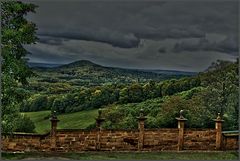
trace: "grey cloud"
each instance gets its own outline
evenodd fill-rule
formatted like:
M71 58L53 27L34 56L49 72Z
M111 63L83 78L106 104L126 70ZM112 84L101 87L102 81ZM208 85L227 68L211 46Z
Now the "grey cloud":
M216 50L221 51L219 52L224 52L235 55L238 55L239 45L238 38L236 35L234 36L227 37L227 38L216 45Z
M160 47L158 50L159 53L166 53L167 51L165 47Z
M151 39L155 40L172 39L192 38L200 38L205 37L205 32L202 31L196 28L191 27L187 28L185 28L177 26L178 27L172 28L162 28L149 30L145 30L145 32L140 32L136 33L136 37L137 36L140 38Z
M70 60L72 59L67 58L62 55L54 54L50 52L37 49L38 48L28 48L28 49L32 54L27 56L31 59L31 62L49 63L58 63L60 64L65 63L73 60Z
M63 39L83 40L90 41L94 41L106 43L111 44L112 46L124 48L128 48L137 47L140 41L134 34L130 33L121 33L117 31L112 31L105 29L101 29L97 31L93 30L83 29L79 29L83 32L51 32L39 33L38 35L42 36L46 36Z
M62 45L64 41L68 41L68 39L59 38L46 36L37 35L38 39L39 38L37 42L51 45Z
M204 2L200 3L174 2L157 2L147 3L143 2L135 3L137 2L122 3L96 2L92 3L70 2L53 3L47 2L38 2L39 6L40 6L37 11L38 14L29 16L31 20L37 19L36 23L39 27L39 33L44 35L63 37L71 39L94 41L102 42L112 44L113 46L125 48L137 47L140 39L151 39L158 40L170 38L174 39L187 38L197 38L204 37L205 33L209 31L222 33L227 31L230 32L236 31L237 13L236 15L237 7L232 3L213 2L211 3Z
M179 27L177 28L162 28L158 29L150 28L152 29L147 29L146 28L144 32L137 30L132 33L126 33L118 31L112 31L108 29L91 30L82 28L79 30L82 32L53 32L37 33L42 37L46 37L40 39L40 42L45 43L47 43L55 45L60 45L63 41L68 39L79 40L94 41L106 43L110 44L115 47L126 48L131 48L138 47L140 42L140 39L147 39L160 40L172 38L172 39L193 38L200 38L205 37L205 33L201 31L196 28L190 27L187 29Z
M238 40L236 36L230 36L225 39L219 42L210 42L205 38L200 39L197 43L194 44L194 43L185 42L185 41L178 43L176 43L173 49L173 52L193 51L216 51L225 53L233 55L237 55L238 53Z
M64 1L56 3L48 1L34 1L31 3L36 3L40 7L36 10L36 14L31 14L26 17L37 24L39 37L40 37L39 43L31 46L32 50L31 60L36 60L67 63L75 60L86 59L105 65L114 66L141 68L162 68L190 70L201 70L207 67L210 62L218 59L231 60L236 57L238 42L232 35L237 35L238 31L238 6L236 2L214 2L200 1L192 3L187 1L171 2L126 2L119 2L113 3L101 1L96 2L78 1L74 2ZM176 52L187 51L180 54L172 52L173 45ZM229 38L222 41L225 36ZM211 34L211 38L205 36ZM190 42L194 39L194 43Z

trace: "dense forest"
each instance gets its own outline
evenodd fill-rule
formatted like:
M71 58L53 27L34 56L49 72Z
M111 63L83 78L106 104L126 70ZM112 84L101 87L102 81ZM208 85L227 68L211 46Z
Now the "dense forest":
M200 82L197 77L192 78L187 75L177 75L160 74L135 70L103 67L88 61L78 61L73 63L54 68L41 68L33 69L35 76L29 79L29 84L25 89L29 95L28 99L24 100L20 106L20 110L23 112L32 111L55 110L59 113L64 113L75 112L87 109L100 108L101 106L116 103L125 103L140 102L149 99L169 95L198 86ZM91 83L95 82L94 85Z

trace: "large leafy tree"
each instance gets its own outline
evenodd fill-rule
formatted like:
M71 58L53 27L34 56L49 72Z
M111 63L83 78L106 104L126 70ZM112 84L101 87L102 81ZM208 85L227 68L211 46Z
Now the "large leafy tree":
M1 48L2 52L1 59L1 68L2 66L1 75L1 87L2 91L1 95L2 111L2 130L5 132L10 132L14 131L18 128L17 123L20 117L18 105L23 99L27 94L22 86L28 85L27 78L31 76L32 74L31 70L28 67L24 58L28 52L24 49L23 45L28 44L34 43L37 39L35 35L36 29L37 29L35 24L27 20L24 16L29 12L35 12L36 5L32 4L27 4L17 1L2 1L1 4L1 35L2 33L1 42Z
M237 59L236 63L232 63L227 61L220 61L220 60L212 64L208 70L209 71L202 76L202 80L203 86L206 86L207 90L203 93L202 98L206 107L210 110L212 114L217 115L217 113L220 113L221 115L226 121L225 126L226 124L226 129L237 129L238 127L238 119L239 115L238 111L239 103L239 98L238 100L239 95L238 90L239 92L239 82L238 73L239 75L238 64L239 60Z

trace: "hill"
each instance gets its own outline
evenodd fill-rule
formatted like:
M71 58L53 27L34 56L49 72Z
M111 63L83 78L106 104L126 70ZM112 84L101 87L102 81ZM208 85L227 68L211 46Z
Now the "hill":
M81 60L72 63L53 67L55 66L48 67L45 64L45 67L38 67L36 66L32 67L33 71L37 74L35 78L30 79L30 84L31 82L40 83L58 83L56 82L66 83L72 86L83 86L87 87L105 85L103 84L121 83L144 82L148 82L149 80L153 80L159 82L163 80L174 78L179 78L192 75L188 73L177 73L176 71L169 74L169 71L161 71L160 73L135 69L128 69L102 66L86 60Z

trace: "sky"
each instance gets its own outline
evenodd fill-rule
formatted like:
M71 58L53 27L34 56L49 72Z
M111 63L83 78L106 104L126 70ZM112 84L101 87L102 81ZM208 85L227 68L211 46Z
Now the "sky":
M38 43L24 46L31 54L27 56L30 62L60 64L64 64L80 60L89 60L100 65L127 68L150 69L173 70L198 72L203 71L213 62L219 59L224 60L235 61L238 56L238 1L167 1L142 1L138 2L134 1L124 1L120 2L106 1L41 1L33 1L38 7L35 13L31 13L26 16L28 20L34 22L37 26L37 37L39 38Z

